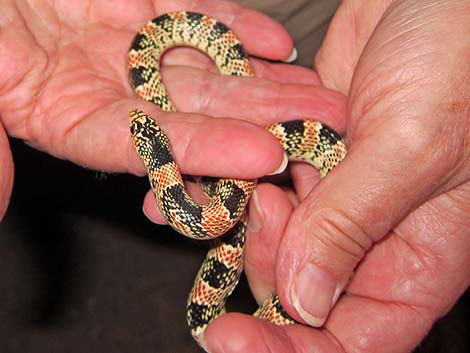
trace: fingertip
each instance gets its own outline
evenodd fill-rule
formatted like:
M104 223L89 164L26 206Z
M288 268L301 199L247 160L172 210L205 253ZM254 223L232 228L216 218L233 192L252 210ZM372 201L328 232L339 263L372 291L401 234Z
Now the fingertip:
M298 163L291 166L290 171L291 177L294 184L297 196L300 201L304 200L319 182L320 178L319 172L312 166L305 163Z
M261 177L278 170L284 166L284 152L277 139L264 128L245 121L233 119L219 119L207 117L203 120L199 119L198 123L188 121L177 130L167 132L170 140L176 141L178 132L184 134L179 136L182 143L173 144L173 151L178 164L181 168L182 172L191 175L204 175L229 178L253 179ZM180 137L184 136L186 141Z
M337 341L333 341L330 334L322 330L315 330L308 326L293 324L295 325L279 326L265 320L246 315L234 313L229 313L221 316L208 326L205 332L206 345L211 353L244 353L248 352L265 353L310 352L334 352L338 351Z
M204 335L203 334L198 337L195 338L195 339L203 350L207 353L211 353L211 351L206 342L205 339Z
M261 353L284 352L292 352L292 347L282 328L274 325L267 321L255 318L251 316L235 313L229 313L223 315L210 324L205 332L204 337L207 347L211 353L237 353L254 352Z
M297 49L294 47L290 55L287 59L283 60L286 63L293 63L296 59L297 61L298 54Z
M275 289L275 265L278 248L285 227L293 207L286 193L281 189L271 184L263 183L258 186L250 202L249 209L249 216L245 256L245 272L252 292L256 300L259 304L263 303L265 299L271 295Z
M287 154L284 153L283 158L280 165L279 166L276 170L268 174L270 176L282 174L286 169L288 164L288 158Z
M203 336L204 348L207 352L216 353L246 352L248 347L246 346L250 336L245 336L240 332L240 328L244 326L239 322L244 320L239 318L242 314L237 314L229 313L230 314L225 314L219 317L210 324L206 329ZM227 332L232 332L232 334L227 335Z
M314 327L321 327L325 322L333 303L333 298L337 286L337 282L332 274L318 266L312 263L306 263L296 276L290 293L291 301L297 312L305 322Z
M155 197L152 191L150 191L152 190L148 191L144 198L144 200L142 210L145 216L152 222L156 224L163 225L164 225L168 223L161 213L156 202Z
M250 201L249 216L249 221L247 227L247 233L256 234L262 230L264 222L264 218L265 218L263 210L261 206L257 190L255 189L252 194Z
M280 23L266 15L253 10L244 10L236 19L232 28L239 36L247 52L255 56L277 61L285 61L292 58L294 54L294 47L292 38L286 29Z

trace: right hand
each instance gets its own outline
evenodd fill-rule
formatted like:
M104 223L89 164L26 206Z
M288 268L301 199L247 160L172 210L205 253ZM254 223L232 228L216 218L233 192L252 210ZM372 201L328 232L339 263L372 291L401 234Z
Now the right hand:
M437 319L448 311L469 285L470 187L470 69L468 63L470 51L470 14L467 0L351 0L342 2L315 62L323 83L348 94L348 154L345 160L316 186L317 178L312 168L292 169L298 200L295 208L285 191L270 185L259 185L251 203L245 258L245 272L259 304L276 288L285 310L296 320L322 329L301 325L278 327L252 317L233 313L221 316L208 327L205 334L211 352L371 352L409 352L417 345Z

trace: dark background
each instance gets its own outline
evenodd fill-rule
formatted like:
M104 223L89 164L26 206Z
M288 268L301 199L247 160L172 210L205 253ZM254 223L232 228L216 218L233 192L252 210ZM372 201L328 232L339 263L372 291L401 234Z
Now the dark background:
M84 169L32 149L17 140L11 140L16 168L15 186L9 210L0 228L0 353L53 353L58 352L79 353L202 352L193 341L186 326L184 309L187 295L196 272L206 252L205 245L183 238L165 227L154 225L145 218L141 211L142 198L147 190L147 179L125 175L106 175ZM436 325L416 353L463 353L469 351L468 338L469 297L468 290L452 311ZM230 301L231 310L252 312L255 305L244 281Z

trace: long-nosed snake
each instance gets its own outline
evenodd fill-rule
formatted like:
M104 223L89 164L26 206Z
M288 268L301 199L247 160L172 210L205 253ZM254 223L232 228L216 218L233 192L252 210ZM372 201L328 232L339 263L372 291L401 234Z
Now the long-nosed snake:
M214 246L209 252L198 273L187 304L187 319L193 336L199 342L204 330L211 321L225 311L225 301L237 284L243 268L243 255L245 239L246 219L245 208L257 181L243 180L202 178L201 186L210 199L207 204L201 205L191 199L185 189L182 177L172 155L169 140L153 119L139 110L130 111L131 133L136 151L145 165L159 207L170 225L179 232L189 237L199 239L217 238ZM241 76L254 76L253 70L240 42L228 27L214 19L201 14L190 12L176 12L163 15L148 22L134 38L128 56L130 82L138 96L157 105L164 111L176 111L166 93L159 70L160 59L165 50L175 46L192 46L208 54L216 64L221 74ZM304 161L315 166L323 177L346 156L346 146L337 133L321 123L307 120L295 120L272 125L266 128L278 138L290 160ZM293 323L292 319L281 306L277 295L273 294L258 310L255 315L280 325Z

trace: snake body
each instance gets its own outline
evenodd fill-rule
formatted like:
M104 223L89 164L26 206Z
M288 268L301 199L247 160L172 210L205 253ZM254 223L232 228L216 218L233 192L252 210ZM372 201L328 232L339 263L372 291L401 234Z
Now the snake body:
M193 336L199 342L206 327L215 318L225 311L225 301L237 284L243 268L243 256L247 219L245 209L256 183L252 180L202 178L200 184L210 201L202 205L194 201L185 190L183 179L173 156L168 138L153 119L140 110L132 110L130 114L130 128L135 148L147 170L151 186L160 209L170 225L178 232L194 239L214 239L214 246L208 253L199 271L189 297L187 307L187 320ZM138 33L132 42L128 57L130 83L137 95L143 99L154 103L165 111L176 111L166 92L159 70L161 57L167 49L177 46L192 46L206 53L216 64L221 74L251 77L255 75L241 43L229 28L211 17L192 12L174 12L165 14L148 22ZM346 156L346 145L335 131L321 123L308 120L293 120L271 125L266 128L279 140L290 160L303 161L316 166L322 178ZM293 320L282 307L277 294L272 294L254 315L280 325L292 324Z

